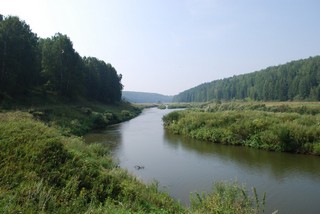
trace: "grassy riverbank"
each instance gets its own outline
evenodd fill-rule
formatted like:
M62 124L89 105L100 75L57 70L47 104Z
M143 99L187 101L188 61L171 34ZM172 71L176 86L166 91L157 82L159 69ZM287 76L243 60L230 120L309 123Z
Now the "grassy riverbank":
M93 130L106 128L109 125L122 122L131 119L141 113L141 109L130 104L131 103L121 102L110 105L103 104L98 102L78 101L74 102L61 100L62 99L48 100L37 100L31 97L28 102L22 102L20 99L19 102L11 103L2 108L3 112L14 110L31 113L36 119L40 120L49 126L52 126L56 128L65 135L75 135L80 136Z
M140 211L148 213L166 210L170 213L183 212L181 206L164 193L159 193L156 184L145 185L123 170L117 168L109 155L109 150L99 145L86 145L81 138L72 136L67 137L61 134L58 129L46 126L45 124L34 119L31 114L19 112L0 113L0 157L1 161L0 174L0 213L83 213L123 213Z
M318 103L250 103L233 102L229 103L208 104L201 109L173 112L164 117L165 128L175 134L181 134L196 139L217 143L235 145L241 145L266 150L288 152L320 155L320 107Z
M191 199L191 208L185 208L167 194L159 191L157 183L145 184L124 170L117 167L117 163L112 160L109 149L98 144L85 144L81 137L74 136L93 128L102 128L101 123L105 125L109 124L108 116L112 114L116 119L127 119L130 114L134 114L127 105L126 110L119 106L85 105L64 105L60 104L29 108L22 108L18 111L1 111L0 120L0 213L214 213L222 210L228 213L249 213L262 211L261 202L257 202L257 197L251 197L245 188L237 184L218 183L212 193L194 194ZM85 121L85 130L82 125L73 127L77 119L79 123Z

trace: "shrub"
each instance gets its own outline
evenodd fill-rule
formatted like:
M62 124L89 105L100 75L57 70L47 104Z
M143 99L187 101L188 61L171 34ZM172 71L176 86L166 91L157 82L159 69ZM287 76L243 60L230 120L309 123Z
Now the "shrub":
M320 142L318 142L314 144L313 147L313 154L318 155L320 155Z
M164 116L163 117L164 125L167 126L173 123L174 123L180 119L180 115L181 115L179 111L176 111L172 112Z
M93 126L94 129L101 129L105 128L108 124L108 120L101 114L100 113L96 113L92 118Z
M239 145L243 145L261 149L276 151L303 153L315 153L312 144L320 141L320 129L317 121L320 121L320 115L316 115L312 116L295 113L274 113L261 111L251 110L240 111L236 110L230 111L203 112L191 110L183 111L172 112L163 117L164 127L169 131L175 134L181 134L191 138L225 144ZM235 105L220 104L227 109L234 108Z
M163 110L167 108L166 105L161 104L160 106L159 104L157 108Z

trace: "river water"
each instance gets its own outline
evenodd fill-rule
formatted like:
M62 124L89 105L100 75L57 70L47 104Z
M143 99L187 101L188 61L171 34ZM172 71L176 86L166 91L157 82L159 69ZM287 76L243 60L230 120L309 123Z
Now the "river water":
M266 206L266 214L279 209L279 213L320 213L320 157L303 155L269 152L243 147L226 146L187 139L183 137L169 134L163 129L162 116L173 110L161 110L153 108L144 110L141 115L127 122L111 126L107 130L97 133L92 133L85 136L86 142L90 143L94 142L106 144L112 148L113 154L119 161L119 165L146 182L158 181L161 190L165 191L182 203L188 205L190 193L195 192L211 191L213 182L224 181L237 181L246 185L249 190L254 186L261 198L265 191L267 195ZM138 170L134 167L138 165L145 168Z

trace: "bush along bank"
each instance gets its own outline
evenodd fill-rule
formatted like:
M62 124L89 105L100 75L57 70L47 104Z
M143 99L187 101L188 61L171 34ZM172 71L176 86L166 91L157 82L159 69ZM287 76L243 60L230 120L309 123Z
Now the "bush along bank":
M273 112L258 111L254 110L234 111L205 112L194 110L187 110L173 112L163 117L164 125L167 130L175 134L180 134L195 139L217 143L233 145L241 145L266 150L287 152L309 154L320 155L320 115L306 115L295 113Z
M52 126L58 129L65 135L75 135L80 136L94 130L107 128L107 126L129 120L135 117L141 113L141 111L139 108L135 107L128 103L120 103L112 105L107 105L99 103L81 103L70 105L71 104L61 103L63 104L44 105L40 105L35 107L19 108L23 111L25 111L31 114L37 119L42 121L48 125L48 126Z

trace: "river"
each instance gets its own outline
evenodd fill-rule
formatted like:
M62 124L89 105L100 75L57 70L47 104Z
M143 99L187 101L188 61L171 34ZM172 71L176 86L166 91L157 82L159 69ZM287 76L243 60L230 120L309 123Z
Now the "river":
M265 191L267 195L266 206L266 213L270 213L275 210L279 210L279 213L320 213L320 157L303 155L271 152L242 147L227 146L196 141L167 133L163 128L162 117L173 110L161 110L154 108L144 110L141 115L127 122L111 126L107 130L97 133L92 133L85 136L86 142L90 143L94 142L106 144L111 147L114 157L118 159L119 165L146 182L158 181L161 190L165 191L182 203L188 205L190 193L195 192L211 191L213 183L219 181L237 181L246 185L249 190L254 186L261 198ZM145 168L138 170L134 167L138 165Z

